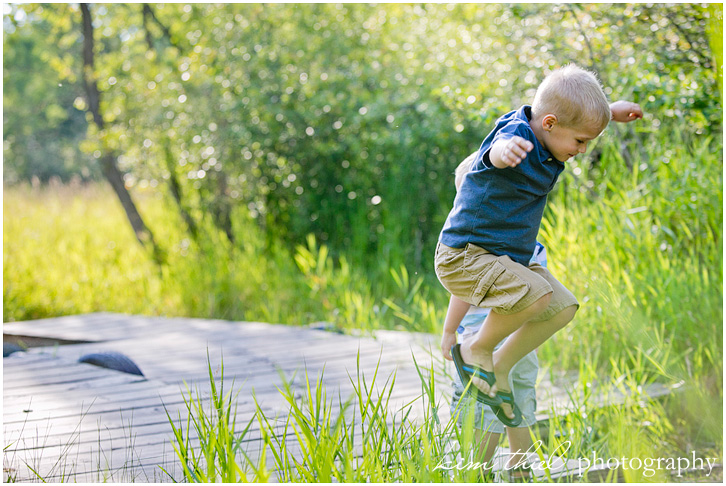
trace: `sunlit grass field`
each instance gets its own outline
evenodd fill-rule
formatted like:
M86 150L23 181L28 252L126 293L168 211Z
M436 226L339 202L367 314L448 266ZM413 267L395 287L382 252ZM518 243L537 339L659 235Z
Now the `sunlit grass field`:
M637 393L643 386L656 382L686 390L659 401L633 402L622 407L599 410L585 402L582 413L556 425L578 440L582 451L598 449L602 456L674 457L692 452L722 456L722 176L721 141L673 140L643 148L631 163L633 170L615 170L626 162L607 142L602 147L602 160L591 175L584 166L568 170L549 203L540 238L548 248L549 268L577 295L582 305L574 323L540 349L542 368L579 371L579 381L572 386L586 394L595 385L613 386ZM234 247L210 225L204 228L207 237L196 243L185 233L183 223L162 190L135 191L134 195L144 218L167 253L168 264L158 267L138 244L112 191L101 184L89 186L5 187L3 198L3 322L100 311L153 315L190 316L304 325L323 320L342 330L383 328L440 333L448 299L429 268L421 273L405 268L356 268L344 258L332 259L327 248L310 238L291 251L281 246L269 250L254 223L240 212L235 219L239 245ZM356 473L355 480L410 480L415 478ZM307 479L291 471L289 480Z

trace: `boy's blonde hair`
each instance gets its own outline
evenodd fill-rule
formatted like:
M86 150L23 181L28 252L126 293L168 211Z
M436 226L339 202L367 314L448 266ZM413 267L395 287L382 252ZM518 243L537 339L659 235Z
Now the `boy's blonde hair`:
M548 114L554 114L561 125L570 128L576 128L584 126L602 131L608 124L611 118L611 112L607 98L595 74L580 68L572 63L550 73L538 87L532 106L532 114L533 118L539 119Z

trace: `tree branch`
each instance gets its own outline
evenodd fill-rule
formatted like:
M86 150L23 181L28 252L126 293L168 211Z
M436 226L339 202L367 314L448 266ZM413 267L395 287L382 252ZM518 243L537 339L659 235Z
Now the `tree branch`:
M181 52L182 50L179 45L175 43L169 30L158 18L153 10L148 3L144 3L142 8L143 10L144 23L145 27L147 18L151 19L161 30L164 37L167 41L171 45ZM149 42L148 40L149 32L147 27L147 43Z
M149 50L154 50L153 38L151 32L149 28L149 24L150 14L153 15L153 13L146 3L144 4L142 9L143 21L143 25L145 32L145 39Z
M597 72L597 66L594 57L594 53L591 44L587 35L580 22L578 17L576 13L570 4L565 4L567 9L572 15L575 20L578 29L585 40L588 52L588 56L590 60L590 68Z

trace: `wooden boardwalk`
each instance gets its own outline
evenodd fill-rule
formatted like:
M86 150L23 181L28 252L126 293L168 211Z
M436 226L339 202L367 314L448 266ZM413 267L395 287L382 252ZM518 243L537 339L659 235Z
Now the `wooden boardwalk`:
M305 370L314 386L324 369L323 382L329 393L338 388L344 397L352 392L349 376L356 376L358 355L361 373L370 381L379 365L377 382L382 386L388 376L396 370L395 402L400 407L421 394L420 380L413 364L412 353L421 366L435 367L442 396L451 390L441 358L432 360L429 346L438 347L433 336L381 331L370 337L355 337L306 328L258 323L176 318L158 318L112 314L91 314L3 325L6 339L31 341L42 337L48 344L54 339L79 343L67 345L34 347L3 359L3 431L4 469L19 480L36 480L34 470L46 480L93 481L170 481L159 466L179 480L182 475L170 440L172 436L166 412L187 417L182 393L187 384L205 394L209 391L208 362L218 379L223 361L226 385L239 389L237 423L246 425L255 413L252 392L269 418L288 410L279 391L285 377L301 394L305 387ZM130 357L144 373L142 377L77 362L82 355L113 350ZM448 421L448 407L442 406L444 412Z
M277 387L283 387L283 375L301 395L306 386L305 370L313 385L323 372L323 384L330 398L337 389L345 399L353 390L349 378L357 373L357 363L369 384L378 366L377 384L381 387L392 373L397 373L392 406L400 408L421 396L420 379L412 357L424 369L433 370L437 386L440 420L448 421L453 366L440 357L438 336L380 330L371 336L348 336L314 329L259 323L177 318L161 318L101 313L5 324L3 328L5 340L38 341L45 345L3 358L3 475L21 481L45 480L92 482L155 482L173 480L160 469L160 465L177 481L183 477L173 448L167 412L187 418L182 392L187 384L204 394L209 392L208 363L218 379L223 360L226 387L234 380L238 395L237 424L247 425L255 412L252 393L268 417L286 413L287 407ZM143 377L77 362L84 354L114 350L131 358L144 373ZM538 417L545 418L552 407L567 409L566 393L549 384L538 386ZM259 430L251 430L249 453L254 454ZM52 345L53 341L75 344Z

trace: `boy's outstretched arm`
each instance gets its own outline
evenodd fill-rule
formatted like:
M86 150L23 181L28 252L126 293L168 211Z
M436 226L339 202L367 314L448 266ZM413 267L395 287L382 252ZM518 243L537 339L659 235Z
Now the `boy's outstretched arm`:
M610 104L611 114L612 112L611 120L624 123L643 118L643 112L639 105L636 103L620 100Z
M441 344L441 349L444 359L453 360L450 353L451 347L457 342L456 331L463 318L466 314L470 307L470 304L451 295L451 297L445 320Z

